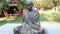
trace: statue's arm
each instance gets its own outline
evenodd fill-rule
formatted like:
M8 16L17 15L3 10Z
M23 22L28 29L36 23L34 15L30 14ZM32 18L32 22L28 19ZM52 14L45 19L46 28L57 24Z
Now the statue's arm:
M33 28L36 29L38 29L39 31L40 27L40 22L39 17L39 13L36 13L35 17L34 18L29 16L29 20L32 21L29 25ZM34 21L35 20L37 21Z
M25 10L23 10L23 23L26 22L25 19Z
M36 22L38 23L36 23L39 27L40 25L40 17L39 19L40 16L38 12L37 15L35 18L37 21Z
M40 23L39 14L40 13L36 12L33 17L30 18L30 20L34 22L36 25L40 26Z

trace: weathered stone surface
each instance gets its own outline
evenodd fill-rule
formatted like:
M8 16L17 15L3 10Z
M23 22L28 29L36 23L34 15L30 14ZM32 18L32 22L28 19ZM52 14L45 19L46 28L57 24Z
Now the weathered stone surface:
M24 34L22 33L26 34L23 32L24 33L21 32L22 26L18 26L14 28L14 34ZM37 33L33 33L36 34L45 34L45 30L42 28L41 27L41 31Z
M20 33L19 30L21 30L22 27L20 26L16 26L18 27L14 28L14 34L19 34Z

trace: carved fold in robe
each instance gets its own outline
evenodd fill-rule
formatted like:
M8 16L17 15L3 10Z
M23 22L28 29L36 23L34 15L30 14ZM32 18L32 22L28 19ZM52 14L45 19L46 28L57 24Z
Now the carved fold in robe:
M23 18L22 29L20 31L21 34L38 34L39 31L40 33L40 25L39 14L36 10L32 10L32 11L25 10L24 12L23 10Z

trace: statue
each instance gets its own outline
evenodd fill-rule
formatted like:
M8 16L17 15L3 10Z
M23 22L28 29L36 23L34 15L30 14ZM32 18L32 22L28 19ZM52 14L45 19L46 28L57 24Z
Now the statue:
M39 14L38 11L37 11L33 9L33 3L32 2L26 2L26 10L23 11L23 22L22 25L16 28L14 31L17 32L18 31L19 33L18 34L43 34L43 33L41 33L41 29L40 29L40 20L39 20ZM15 31L16 29L17 31ZM18 31L19 30L19 31ZM15 34L16 34L16 33Z

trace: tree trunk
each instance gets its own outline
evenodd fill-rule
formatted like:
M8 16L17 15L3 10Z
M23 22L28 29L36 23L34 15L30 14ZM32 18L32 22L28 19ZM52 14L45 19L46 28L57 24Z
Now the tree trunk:
M5 10L3 10L3 12L7 20L9 17L8 12Z

